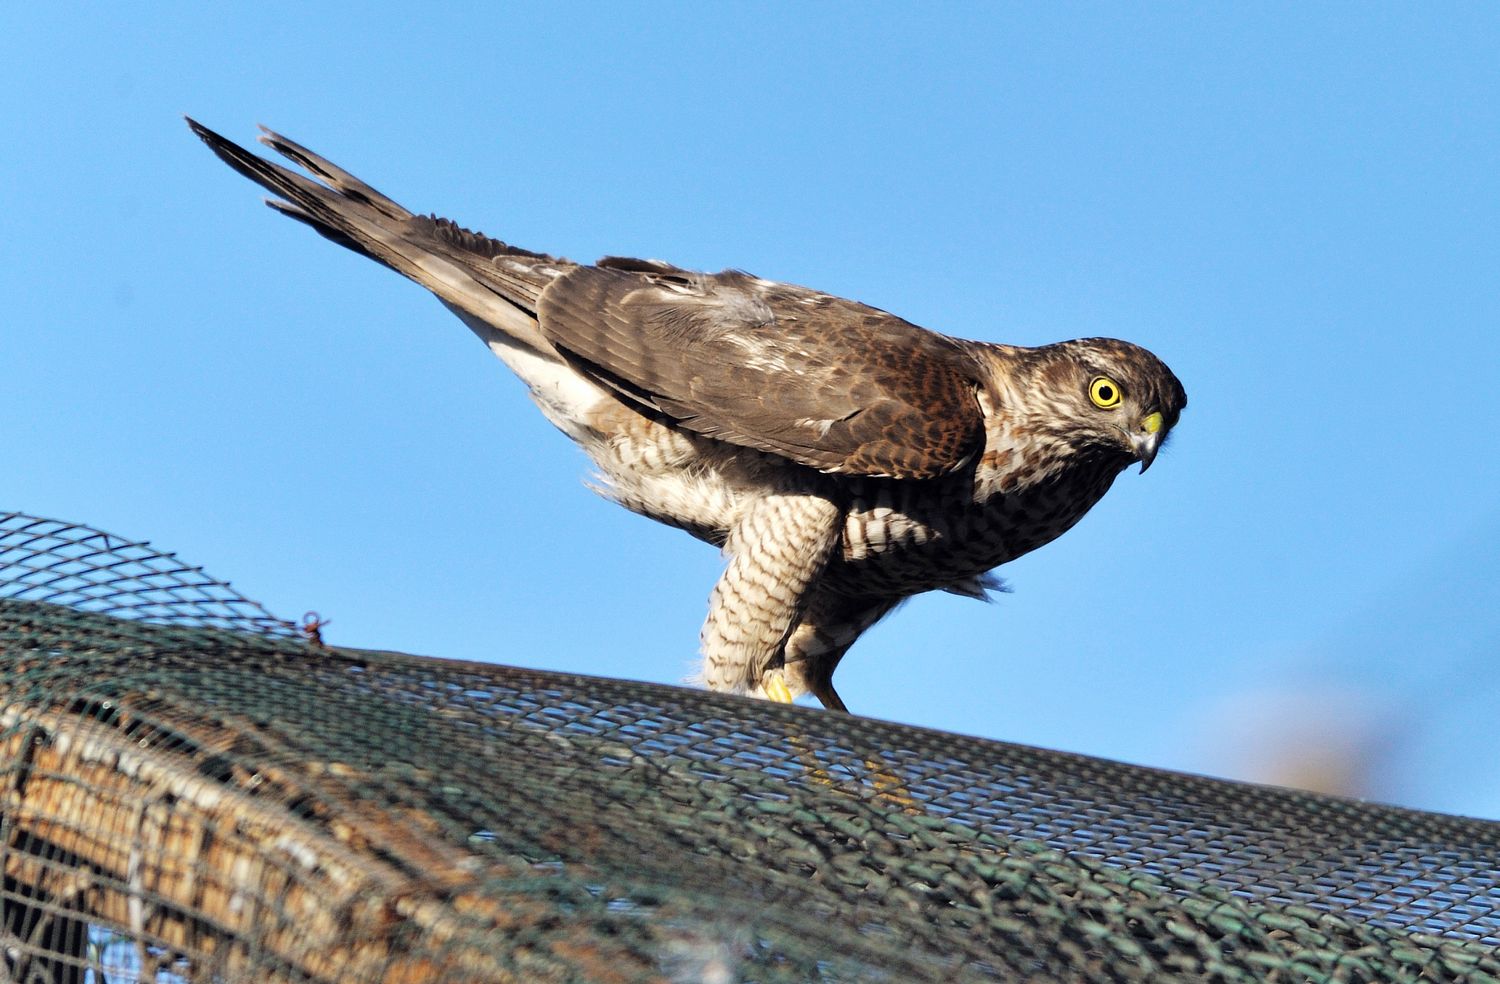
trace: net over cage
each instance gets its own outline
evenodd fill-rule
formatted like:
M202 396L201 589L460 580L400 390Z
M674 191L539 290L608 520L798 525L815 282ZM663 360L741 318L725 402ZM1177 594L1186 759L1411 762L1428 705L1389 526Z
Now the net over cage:
M170 555L84 527L0 513L0 981L55 984L133 981L465 982L1144 981L1500 981L1500 824L1218 781L679 688L328 647Z

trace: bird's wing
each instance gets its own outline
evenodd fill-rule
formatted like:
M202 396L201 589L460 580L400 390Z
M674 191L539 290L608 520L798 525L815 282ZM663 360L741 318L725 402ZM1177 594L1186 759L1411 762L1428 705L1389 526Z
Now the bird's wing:
M964 344L859 303L733 271L710 275L684 271L659 262L612 258L571 271L545 288L538 306L541 333L581 371L642 407L668 417L679 426L710 437L778 454L825 472L901 478L933 478L959 468L984 444L984 423L977 396L979 368Z

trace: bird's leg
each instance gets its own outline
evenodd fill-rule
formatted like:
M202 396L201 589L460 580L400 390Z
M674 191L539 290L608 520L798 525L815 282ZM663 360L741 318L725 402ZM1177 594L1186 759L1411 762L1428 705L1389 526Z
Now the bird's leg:
M709 614L701 633L704 681L710 689L736 691L760 689L770 699L788 703L796 696L788 683L800 682L800 676L788 680L783 667L785 643L800 619L813 583L826 565L840 535L841 509L826 497L804 492L779 492L751 501L731 530L725 548L729 562L710 599Z
M812 693L828 709L847 712L847 708L833 688L832 677L837 666L851 645L869 628L900 604L901 599L852 598L820 590L811 599L798 624L784 645L786 674L798 680L799 691Z
M816 593L814 586L840 540L842 511L825 497L802 493L780 493L755 501L738 520L725 545L731 561L714 590L702 635L705 683L712 689L758 688L768 699L789 704L798 694L812 690L827 707L845 710L830 683L834 666L858 636L899 602L838 599ZM889 773L880 761L866 760L876 798L907 812L921 812L900 778ZM807 770L809 782L829 787L836 784L807 738L794 731L785 736Z

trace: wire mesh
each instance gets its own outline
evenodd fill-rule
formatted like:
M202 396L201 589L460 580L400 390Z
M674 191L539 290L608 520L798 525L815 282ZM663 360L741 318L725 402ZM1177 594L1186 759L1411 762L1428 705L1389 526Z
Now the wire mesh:
M1193 777L833 714L669 687L320 646L200 571L135 541L13 513L0 519L0 856L4 874L0 978L30 982L139 981L1500 981L1500 824Z
M175 555L154 550L148 542L127 540L83 526L13 512L0 514L0 570L4 574L3 598L29 600L156 623L226 628L272 635L296 635L294 624L276 618L258 604L239 595L228 584L208 576L202 568L181 563Z

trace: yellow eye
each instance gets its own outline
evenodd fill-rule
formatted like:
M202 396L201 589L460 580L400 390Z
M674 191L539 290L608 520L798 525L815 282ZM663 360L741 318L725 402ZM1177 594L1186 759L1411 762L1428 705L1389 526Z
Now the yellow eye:
M1119 385L1109 378L1100 376L1093 379L1089 386L1089 395L1093 403L1101 409L1111 409L1119 405L1123 399Z

